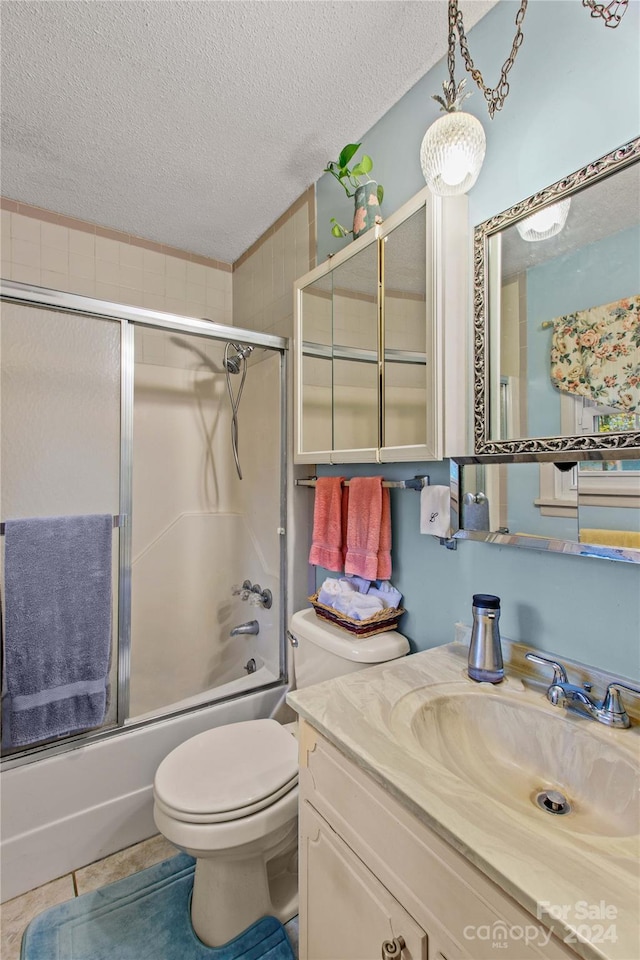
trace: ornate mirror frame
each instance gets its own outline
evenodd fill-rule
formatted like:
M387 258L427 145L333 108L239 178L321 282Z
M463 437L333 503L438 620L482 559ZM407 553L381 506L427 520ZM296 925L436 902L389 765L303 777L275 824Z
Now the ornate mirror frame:
M563 455L581 452L587 455L596 451L618 452L640 447L640 431L594 435L523 438L504 440L491 440L490 381L489 360L490 354L488 262L489 239L498 232L527 217L544 206L558 201L640 160L640 136L570 175L478 225L474 231L474 415L474 450L477 455L526 455L533 459L563 459Z

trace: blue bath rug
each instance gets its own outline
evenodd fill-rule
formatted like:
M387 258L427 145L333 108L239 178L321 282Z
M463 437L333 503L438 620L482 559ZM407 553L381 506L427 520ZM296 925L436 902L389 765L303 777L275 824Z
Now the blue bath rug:
M28 925L22 941L21 960L295 960L283 926L274 917L264 917L239 936L221 947L212 948L205 945L195 936L188 912L196 862L186 854L180 854L131 876L44 911Z

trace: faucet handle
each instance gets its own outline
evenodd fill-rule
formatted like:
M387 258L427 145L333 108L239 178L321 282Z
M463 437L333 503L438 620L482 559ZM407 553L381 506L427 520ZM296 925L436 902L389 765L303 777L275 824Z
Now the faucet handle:
M538 664L547 665L553 668L553 676L552 685L560 683L567 683L568 679L566 671L563 665L552 659L529 651L525 656L525 659Z
M231 592L233 596L240 596L241 600L246 601L251 595L252 585L249 580L245 580L242 585L236 584L232 585Z
M621 689L626 690L640 697L640 689L636 687L617 681L614 681L608 685L602 705L601 711L609 717L616 726L623 726L628 727L630 723L628 716L621 699L620 692Z
M251 605L262 607L266 609L270 609L272 605L272 593L268 588L262 589L258 583L252 586L250 599L249 601Z

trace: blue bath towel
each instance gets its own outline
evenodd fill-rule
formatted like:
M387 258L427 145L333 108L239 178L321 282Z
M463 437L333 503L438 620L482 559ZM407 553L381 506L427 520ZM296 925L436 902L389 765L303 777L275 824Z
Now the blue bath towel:
M99 726L104 722L107 707L111 641L111 555L113 520L111 515L81 516L6 520L5 525L5 616L3 720L2 740L5 747L16 747Z

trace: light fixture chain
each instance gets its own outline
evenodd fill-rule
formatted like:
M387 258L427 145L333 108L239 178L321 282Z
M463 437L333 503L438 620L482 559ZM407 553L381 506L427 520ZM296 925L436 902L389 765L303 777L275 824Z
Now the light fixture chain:
M595 18L599 17L603 18L605 22L605 26L613 28L618 26L627 9L629 0L614 0L608 4L598 3L594 0L582 0L583 7L589 8L591 17ZM621 8L621 12L617 11Z
M448 51L447 60L449 76L449 81L446 98L448 102L454 103L456 96L455 69L455 46L456 40L455 36L456 26L456 19L458 10L457 3L451 0L448 4L448 19L449 23L448 38Z
M522 0L521 4L515 19L516 29L511 51L502 67L499 81L495 88L486 87L481 72L475 66L471 57L464 28L462 13L459 9L457 0L449 0L449 25L450 29L449 42L451 49L452 25L457 29L461 51L467 70L483 93L488 105L489 114L492 119L496 110L501 110L508 95L510 88L507 78L509 72L513 66L519 49L524 39L522 25L529 0ZM451 57L451 52L449 58L450 77L452 76Z

